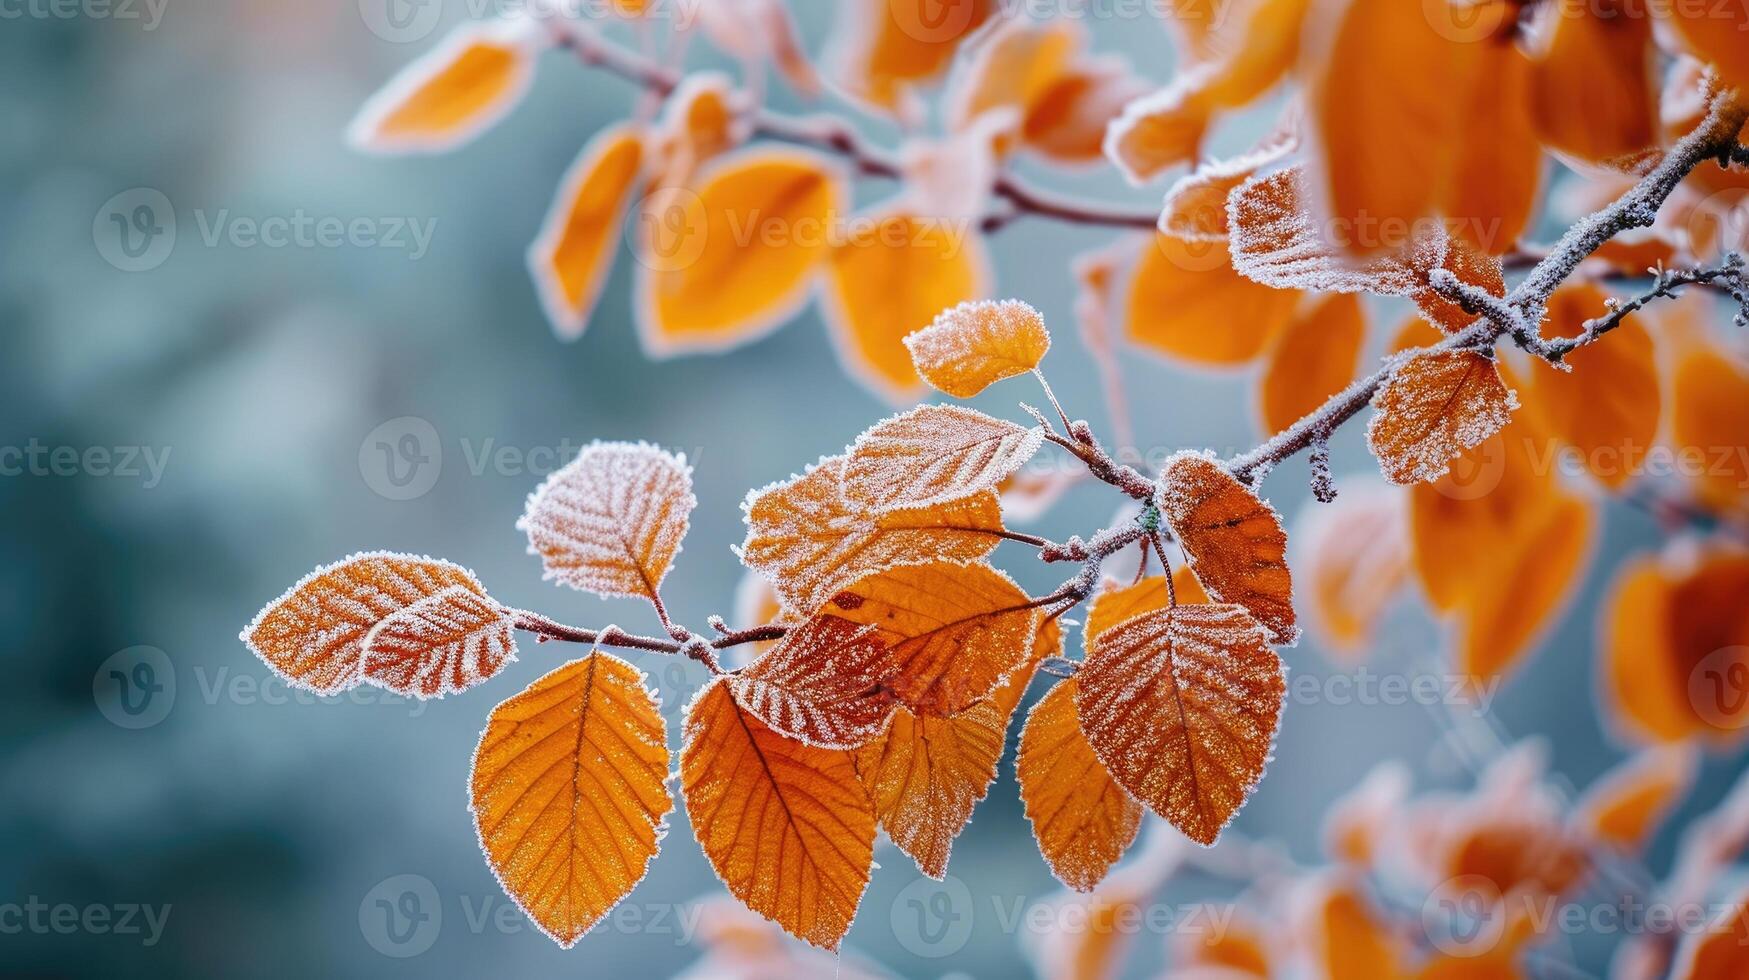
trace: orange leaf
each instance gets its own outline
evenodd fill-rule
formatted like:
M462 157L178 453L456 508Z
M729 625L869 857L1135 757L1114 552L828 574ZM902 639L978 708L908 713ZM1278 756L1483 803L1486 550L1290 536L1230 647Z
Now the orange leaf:
M940 561L965 563L984 557L997 547L1002 526L1000 507L994 491L986 491L942 505L877 511L875 504L843 481L844 457L827 457L800 476L750 494L745 506L748 535L739 552L745 564L766 576L786 606L804 615L821 608L841 587L890 567Z
M1090 892L1130 846L1139 830L1143 808L1107 772L1082 732L1076 709L1077 686L1073 678L1059 681L1031 711L1022 732L1016 764L1016 777L1024 807L1041 852L1057 878L1076 891Z
M1541 425L1578 450L1589 471L1608 488L1619 489L1636 475L1658 433L1661 401L1656 352L1651 334L1635 319L1629 318L1603 341L1579 349L1565 359L1572 371L1560 371L1536 358L1524 387L1524 402ZM1544 336L1567 338L1581 335L1586 320L1606 314L1605 293L1587 284L1572 284L1560 289L1550 298Z
M894 699L886 686L894 670L885 645L869 628L835 616L821 615L791 629L779 644L730 679L729 684L740 705L780 734L812 745L830 748L853 748L874 739L894 710Z
M1508 34L1452 46L1454 83L1451 88L1457 120L1489 118L1488 139L1466 139L1459 133L1445 149L1451 156L1450 169L1439 202L1449 230L1484 254L1500 255L1512 250L1530 224L1538 197L1542 155L1531 113L1532 66Z
M486 592L471 572L447 561L385 552L358 553L334 564L318 567L258 613L239 638L291 687L329 694L355 687L362 679L365 643L373 628L393 615L450 588L458 586L485 600Z
M1646 847L1658 826L1678 806L1693 784L1699 760L1693 745L1684 745L1645 749L1610 770L1592 784L1577 805L1576 820L1580 828L1596 840L1613 846L1629 854L1638 854Z
M1749 974L1749 891L1739 891L1734 901L1723 908L1731 911L1729 919L1722 922L1715 916L1709 917L1707 928L1687 932L1681 939L1670 975L1671 980L1735 980Z
M1267 631L1238 605L1191 605L1143 614L1099 634L1077 675L1076 703L1081 724L1096 754L1119 784L1197 843L1212 844L1259 781L1270 756L1285 696L1285 671L1279 657L1267 646Z
M1226 244L1218 242L1187 243L1165 235L1154 235L1151 247L1143 247L1129 284L1124 331L1130 340L1173 358L1203 365L1236 366L1255 359L1292 317L1300 294L1295 290L1262 285L1237 273L1228 258Z
M514 618L510 611L466 586L456 585L431 594L375 623L363 640L362 677L367 683L422 699L460 692L494 676L505 664L515 659Z
M1678 448L1704 453L1707 462L1693 478L1693 489L1703 505L1716 511L1729 512L1743 507L1749 492L1749 372L1717 352L1702 347L1686 352L1676 366L1673 389L1672 440Z
M1039 629L1029 662L1011 675L995 693L952 718L918 716L903 707L897 710L884 733L855 753L855 765L875 804L880 824L894 843L914 859L923 873L939 879L945 872L954 840L969 823L974 809L996 777L1008 723L1041 659L1060 652L1061 635L1054 621Z
M567 173L538 236L527 252L527 262L548 319L562 340L580 337L610 272L617 250L618 236L630 193L642 172L643 140L634 128L622 125L605 129L590 142Z
M876 108L892 111L908 110L907 100L913 88L942 74L952 59L959 44L999 10L998 0L856 0L843 4L834 39L834 73L847 90Z
M1494 361L1480 352L1445 350L1413 355L1398 365L1372 400L1376 413L1367 430L1369 448L1379 458L1384 475L1393 483L1405 485L1436 480L1448 471L1453 460L1502 429L1517 406L1516 397L1506 386Z
M356 149L378 153L441 152L469 141L505 115L525 94L530 84L536 48L530 37L515 24L503 23L459 27L436 49L405 67L391 82L369 100L348 128L348 140Z
M1663 12L1686 46L1697 58L1715 66L1725 85L1749 89L1749 44L1744 43L1749 34L1749 8L1734 4L1672 4L1670 9Z
M1214 74L1206 65L1184 71L1167 87L1129 102L1118 117L1108 124L1103 141L1103 151L1132 184L1142 185L1175 165L1195 161L1200 153L1202 141L1218 107L1207 90Z
M1228 201L1232 192L1266 168L1282 161L1299 146L1297 138L1290 133L1267 141L1247 154L1224 160L1207 161L1177 181L1166 194L1158 227L1162 233L1190 241L1218 240L1228 237Z
M839 172L828 159L806 150L759 147L721 157L702 170L694 187L667 187L646 199L641 217L636 292L640 336L647 351L656 356L728 349L751 341L781 324L806 303L809 289L828 254L848 195Z
M870 876L876 825L872 804L859 782L849 752L809 746L778 734L737 703L724 679L707 684L687 709L680 765L682 790L690 821L706 856L730 892L751 909L773 920L794 936L834 951L848 930Z
M687 184L702 165L745 141L750 136L741 96L735 91L731 77L719 72L699 72L685 77L670 95L665 105L662 118L650 137L651 154L657 161L655 183L660 187Z
M833 250L822 308L846 370L867 386L895 403L914 401L923 390L903 338L927 325L940 311L986 295L991 277L983 237L972 222L923 217L899 209L858 217L856 231Z
M1178 453L1164 464L1157 500L1163 519L1189 558L1190 566L1202 586L1215 601L1241 605L1267 629L1272 643L1292 644L1298 636L1292 599L1292 582L1285 555L1287 540L1278 514L1266 503L1210 458L1194 453Z
M1071 165L1095 162L1102 157L1105 134L1110 123L1119 116L1126 105L1146 89L1146 85L1131 72L1121 59L1090 59L1072 67L1061 75L1034 100L1031 111L1022 120L1021 137L1025 145L1053 161Z
M959 132L991 109L1016 108L1023 119L1042 95L1067 71L1086 41L1086 28L1071 19L1035 22L1022 18L1005 19L970 50L962 66L956 71L946 98L945 115L949 131Z
M692 492L690 470L683 455L670 454L646 443L597 442L585 447L573 461L551 475L530 496L517 526L529 537L529 553L541 555L545 578L600 595L657 599L661 583L679 550L697 501Z
M1360 783L1332 803L1326 811L1321 834L1325 852L1331 859L1362 872L1370 870L1390 853L1387 849L1391 834L1401 822L1411 783L1410 770L1398 760L1377 763Z
M1366 333L1364 309L1356 295L1335 294L1324 298L1293 319L1271 348L1258 389L1260 410L1265 432L1280 432L1322 405L1331 396L1345 389L1355 378Z
M827 608L835 615L875 627L889 646L898 671L892 686L900 700L917 715L955 716L991 694L1002 680L1024 663L1034 643L1038 614L1025 595L1007 576L983 563L962 566L939 564L893 568L864 579L835 596Z
M931 324L903 338L919 374L936 389L957 398L971 398L997 381L1036 369L1050 348L1050 337L1041 315L1029 305L1017 300L967 302L941 312Z
M847 496L870 501L876 508L928 507L993 489L1032 457L1044 440L1040 427L1026 428L961 406L925 405L878 423L858 437L844 466L843 483Z
M1625 1L1575 6L1557 11L1546 46L1534 61L1531 109L1540 139L1552 149L1587 162L1610 165L1659 146L1658 101L1653 72L1652 21L1645 10Z
M1325 650L1346 662L1360 659L1371 647L1373 630L1389 604L1407 584L1410 568L1410 548L1407 533L1407 494L1370 477L1343 480L1340 497L1329 503L1307 503L1296 523L1293 538L1295 549L1292 563L1299 571L1302 595L1306 597L1307 628Z
M630 664L599 651L549 673L494 709L476 750L472 767L470 804L483 850L506 892L548 936L567 949L624 898L643 877L664 833L663 820L674 806L666 784L669 760L664 723L642 673Z
M1457 667L1476 678L1507 674L1566 603L1582 578L1592 544L1595 520L1591 507L1579 498L1564 495L1534 524L1526 527L1510 551L1494 554L1478 578L1468 606L1462 610L1456 659Z
M1172 593L1168 594L1165 575L1148 576L1128 585L1120 585L1108 578L1088 604L1083 625L1083 648L1090 650L1094 639L1099 634L1142 613L1167 609L1170 597L1175 596L1179 605L1208 604L1210 600L1188 565L1180 565L1172 575Z
M1306 946L1315 959L1313 975L1331 978L1367 977L1371 980L1400 980L1408 975L1399 943L1358 886L1340 873L1329 873L1307 885L1308 894L1302 898Z

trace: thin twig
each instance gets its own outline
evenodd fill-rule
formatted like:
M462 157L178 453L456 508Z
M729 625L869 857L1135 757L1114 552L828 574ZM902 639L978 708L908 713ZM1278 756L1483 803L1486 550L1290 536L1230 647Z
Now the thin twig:
M1558 362L1576 350L1588 345L1622 324L1629 317L1657 299L1674 297L1684 286L1722 284L1741 303L1745 302L1744 258L1734 251L1726 255L1721 264L1713 267L1661 271L1654 278L1654 286L1648 291L1625 301L1613 303L1607 315L1587 321L1579 335L1548 342L1545 357L1552 362ZM1749 319L1749 305L1743 305L1738 316L1739 323Z

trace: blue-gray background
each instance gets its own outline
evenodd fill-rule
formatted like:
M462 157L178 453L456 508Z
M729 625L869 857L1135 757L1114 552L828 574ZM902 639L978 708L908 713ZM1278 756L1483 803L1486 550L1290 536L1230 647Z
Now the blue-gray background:
M170 0L159 21L10 4L0 33L0 446L141 447L170 457L161 479L89 473L0 477L0 622L7 644L0 721L0 904L170 905L162 939L49 929L0 934L0 969L16 973L327 976L668 974L696 958L672 927L607 929L567 953L500 908L506 902L477 850L465 798L466 765L489 708L572 652L534 645L490 687L433 704L292 700L235 638L254 611L313 566L365 548L433 553L472 567L499 598L576 622L649 628L646 611L546 585L512 524L551 453L593 438L646 439L689 452L701 503L669 590L675 615L692 624L732 607L742 495L840 447L888 407L844 378L812 310L766 340L724 357L648 361L633 336L624 256L584 339L558 344L540 315L521 260L562 171L594 130L627 110L629 89L553 54L517 114L462 151L435 158L371 159L346 151L340 136L359 102L433 40L397 45L368 31L354 0ZM1274 767L1236 826L1315 861L1317 813L1383 757L1405 760L1425 787L1457 780L1426 707L1313 703L1289 707ZM975 896L975 930L953 957L920 958L895 936L894 897L918 876L905 857L887 848L847 945L904 975L1010 976L1025 968L1017 942L990 909L1056 890L1030 840L1005 759L1001 777L955 852L952 871ZM1496 708L1508 731L1548 736L1555 765L1581 787L1617 757L1593 710L1593 598L1607 573L1593 570L1577 603ZM1260 438L1244 375L1199 375L1134 352L1124 362L1143 450L1247 446ZM1073 333L1068 258L1108 235L1022 220L993 245L1002 292L1034 302L1058 330L1049 372L1069 406L1104 424L1098 377ZM206 245L200 223L296 216L435 221L430 250ZM103 259L93 224L111 196L141 186L164 193L180 223L174 253L150 272L124 273ZM402 502L374 491L360 449L378 426L409 415L431 424L443 458L430 492ZM378 884L402 874L428 879L441 906L442 928L430 950L403 960L378 953L368 920ZM132 731L100 711L113 655L141 645L163 651L162 722ZM664 854L629 901L649 908L687 902L717 887L678 813ZM1171 61L1166 37L1155 25L1120 19L1092 23L1098 40L1163 79ZM1110 495L1082 486L1037 528L1054 538L1098 528L1113 512ZM1435 630L1409 615L1381 643L1379 670L1398 670L1436 647ZM1643 515L1612 508L1601 545L1604 560L1658 540ZM700 678L656 657L639 660L659 685L671 721ZM1158 198L1100 170L1065 185L1144 205ZM1295 465L1268 481L1275 503L1291 514L1306 496ZM1688 813L1716 799L1736 765L1715 759ZM825 5L804 4L804 30L816 51L830 24ZM1016 551L1007 562L1032 589L1055 583ZM1333 671L1314 645L1289 653L1295 671ZM1339 470L1366 466L1352 431L1338 445ZM983 401L1003 412L1027 392L1018 381ZM1159 937L1142 938L1137 973L1160 961ZM1261 130L1266 114L1221 135L1232 146ZM1668 834L1651 855L1655 868L1668 860ZM509 464L474 461L507 446ZM452 1L445 24L470 14Z

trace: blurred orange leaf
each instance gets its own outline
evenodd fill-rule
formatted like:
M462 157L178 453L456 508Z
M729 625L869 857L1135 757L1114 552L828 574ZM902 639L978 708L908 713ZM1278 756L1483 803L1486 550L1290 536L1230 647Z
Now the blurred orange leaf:
M1266 433L1283 431L1354 381L1366 335L1366 318L1359 298L1350 294L1334 294L1321 299L1290 321L1269 352L1258 388L1260 411Z
M451 149L477 136L515 106L528 89L537 50L530 37L508 22L463 26L447 37L439 47L403 68L391 82L369 100L348 128L348 140L355 148L376 153L438 152Z
M541 233L527 251L527 261L544 308L556 334L565 340L581 336L610 271L618 248L619 234L628 199L642 172L644 141L636 129L623 125L605 129L590 142L568 172L544 222Z
M1189 242L1157 234L1142 248L1129 282L1123 331L1131 341L1173 358L1201 365L1232 366L1248 363L1260 355L1292 317L1300 296L1296 290L1262 285L1237 273L1229 260L1226 244L1217 241Z

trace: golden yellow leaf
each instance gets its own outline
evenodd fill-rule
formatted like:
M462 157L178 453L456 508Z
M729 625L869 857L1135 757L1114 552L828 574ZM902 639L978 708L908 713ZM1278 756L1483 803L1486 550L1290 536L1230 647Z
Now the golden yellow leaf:
M1173 358L1201 365L1232 366L1247 363L1260 355L1291 318L1301 294L1295 290L1262 285L1237 273L1228 259L1226 244L1219 242L1187 243L1165 235L1154 235L1151 247L1144 246L1131 276L1126 300L1125 335L1133 342Z
M1285 668L1268 645L1267 630L1240 607L1233 605L1183 605L1138 616L1099 634L1077 674L1076 704L1081 726L1100 761L1123 788L1198 843L1212 844L1260 780L1271 751L1285 697Z
M941 312L931 324L903 338L919 374L936 389L958 398L971 398L998 380L1035 370L1049 349L1051 340L1041 315L1029 305L1017 300L967 302Z
M773 920L793 935L822 948L836 950L848 930L870 875L876 826L873 806L857 777L849 752L810 746L778 734L737 703L724 679L707 684L687 709L680 765L681 786L690 822L707 858L730 892L752 910Z
M1502 429L1517 406L1516 396L1507 388L1494 361L1485 354L1459 349L1416 354L1399 364L1372 400L1375 413L1367 432L1369 447L1380 462L1383 474L1393 483L1405 485L1437 480L1449 470L1452 462Z
M723 350L749 342L784 322L807 301L809 289L831 251L849 197L841 174L830 160L804 149L749 148L718 158L700 172L693 185L662 188L645 200L640 216L637 256L640 264L635 287L640 335L646 350L656 356Z
M1024 119L1038 99L1068 70L1086 41L1086 29L1079 23L1066 19L1038 22L1022 18L1005 19L974 47L956 72L945 100L945 114L950 130L959 131L990 110L1013 107Z
M1032 457L1044 440L1040 427L1027 428L958 405L925 405L877 423L858 437L845 464L842 477L846 494L853 499L870 501L876 508L925 507L957 500L994 488Z
M887 686L895 669L885 645L872 629L832 615L820 615L792 628L776 646L730 678L729 683L738 703L781 735L826 748L855 748L877 736L894 710L895 702Z
M1240 605L1265 627L1273 644L1292 644L1298 636L1293 600L1292 578L1286 560L1286 536L1275 510L1213 460L1197 453L1178 453L1163 465L1157 500L1163 520L1187 556L1198 581L1215 601Z
M363 678L363 658L366 638L384 620L452 587L460 587L485 601L486 592L471 572L448 561L384 552L358 553L331 565L318 567L260 611L239 638L290 686L327 695L356 686Z
M983 237L973 223L956 219L929 218L899 210L857 216L855 231L833 250L822 306L843 364L852 376L894 403L914 402L923 389L903 338L929 324L940 311L985 296L991 279Z
M1076 681L1071 678L1059 681L1031 711L1022 732L1016 763L1016 776L1025 810L1041 852L1057 878L1076 891L1090 892L1130 846L1139 830L1143 808L1110 776L1081 731L1076 705Z
M801 476L750 494L745 506L748 535L739 552L744 562L767 578L785 606L805 615L820 609L841 588L878 571L900 565L934 562L968 562L987 556L1000 541L1002 517L995 491L985 491L947 503L925 507L878 510L875 503L848 486L842 478L846 457L826 457Z
M742 97L736 92L731 78L719 72L698 72L685 77L669 96L660 120L648 138L657 187L670 187L688 184L702 165L744 142L750 135Z
M1202 141L1218 108L1207 90L1213 74L1207 67L1188 69L1166 88L1130 101L1119 116L1108 124L1103 141L1103 152L1133 184L1144 184L1171 167L1196 160L1201 150Z
M1371 904L1358 883L1337 872L1330 872L1307 885L1308 894L1301 900L1306 947L1313 957L1313 975L1330 979L1367 977L1371 980L1404 980L1408 975L1405 952L1396 937Z
M1349 385L1355 379L1366 334L1366 318L1359 298L1351 294L1336 294L1324 298L1294 318L1276 340L1266 360L1258 391L1260 413L1266 433L1283 431Z
M630 664L599 651L549 673L493 710L473 759L470 804L482 848L506 892L548 936L567 949L624 898L643 876L664 832L663 821L673 805L666 783L669 762L664 723L642 673Z
M544 222L541 233L527 251L527 261L545 311L556 333L565 340L580 337L610 272L618 246L620 228L629 197L642 172L644 140L634 128L623 125L605 129L590 142L567 173Z
M646 443L597 442L585 447L572 462L552 474L531 494L517 527L528 535L530 553L541 556L545 577L601 595L657 599L661 583L679 550L697 501L691 490L691 471L683 455L672 454Z
M1039 614L1027 597L1007 576L983 563L960 565L937 564L893 568L867 577L836 594L826 608L832 614L875 627L889 646L898 670L892 686L900 700L917 715L955 716L991 694L1005 677L1024 664L1033 647Z
M457 29L437 48L404 68L391 82L369 100L348 128L348 141L357 149L380 153L441 152L468 141L497 121L517 103L529 87L536 48L519 26L506 24L468 25Z
M466 586L457 584L432 594L378 621L363 639L362 678L368 683L420 699L460 692L490 678L516 656L512 612Z

